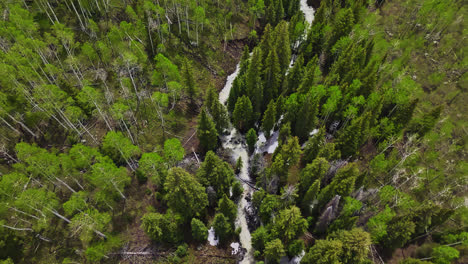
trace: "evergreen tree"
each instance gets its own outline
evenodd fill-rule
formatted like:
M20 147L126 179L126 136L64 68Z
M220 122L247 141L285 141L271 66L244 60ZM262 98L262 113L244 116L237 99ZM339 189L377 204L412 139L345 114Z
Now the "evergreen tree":
M323 178L327 172L330 166L327 160L323 158L317 158L311 163L307 164L305 168L300 172L299 193L302 198L308 190L311 185L317 180L321 182Z
M281 21L275 29L275 39L276 49L278 56L281 73L284 74L287 70L289 66L291 58L291 53L290 42L289 38L288 23L285 21Z
M318 101L313 98L311 93L309 93L305 96L305 100L304 100L297 116L298 122L296 122L295 129L296 134L302 143L304 141L309 137L310 130L311 131L315 125L316 121L316 117L318 110Z
M264 133L266 138L268 138L270 137L270 133L274 126L276 121L276 105L274 101L270 101L264 114L262 122L262 129Z
M221 213L217 213L214 218L213 225L213 229L214 227L215 234L218 238L221 244L225 244L228 240L232 233L232 227L230 223L228 218L226 217Z
M317 240L314 246L310 248L309 252L307 252L301 261L301 263L308 264L322 264L337 263L341 263L341 255L343 251L343 243L338 240L330 240Z
M315 57L313 59L308 62L306 67L304 71L305 73L298 86L297 85L297 90L298 92L303 94L308 93L310 89L320 81L321 74L320 69L318 65L318 59L319 58Z
M208 151L206 154L205 159L197 172L197 178L206 186L212 186L216 193L218 198L220 198L225 194L229 194L229 189L231 185L234 180L234 173L232 169L228 163L222 160L212 151Z
M292 93L296 92L300 85L303 78L304 72L304 59L302 54L298 56L298 57L295 61L292 67L288 72L287 77L286 75L288 87L287 93Z
M255 230L252 234L252 246L257 250L260 252L263 252L265 245L268 241L269 235L267 229L264 227L266 226L261 226Z
M339 170L334 177L331 183L323 188L320 192L318 197L319 205L319 209L323 208L335 195L346 196L350 194L354 189L355 181L359 174L359 170L356 163L349 163L344 167Z
M199 119L197 130L197 135L200 142L200 149L204 152L215 149L217 145L218 136L218 132L217 131L214 123L210 116L207 114L205 109L202 109Z
M249 46L245 44L242 55L240 62L240 66L239 75L237 76L241 76L245 74L249 66L249 62L250 56Z
M208 236L208 230L206 226L205 226L203 222L196 218L192 218L191 223L192 238L197 241L202 243L206 241Z
M323 127L319 129L318 133L317 133L311 137L310 136L308 140L306 143L304 150L304 154L302 158L302 162L305 163L309 163L313 161L317 156L318 154L325 142L324 135L325 137L325 128Z
M219 200L218 205L217 211L225 216L233 226L237 216L237 205L232 201L228 198L226 194L224 194L222 198Z
M193 106L198 93L198 88L194 79L192 68L193 67L189 64L188 60L185 60L184 63L183 76L184 82L186 89L186 91L192 105Z
M286 244L287 244L294 239L301 235L307 230L308 224L306 220L302 216L300 211L298 207L292 206L291 208L280 211L278 216L275 219L272 229L272 235L279 238Z
M301 207L305 215L310 215L315 205L314 203L316 200L318 196L318 194L320 190L320 180L316 180L309 188L305 194L303 199L302 200L302 207Z
M401 129L409 124L412 118L415 109L417 105L419 100L417 99L416 99L411 101L407 104L397 105L396 108L395 113L390 117L393 121L396 131L400 131Z
M407 133L412 133L416 134L420 137L422 137L434 127L436 123L439 118L442 111L442 106L438 106L434 108L428 113L424 114L424 116L411 122L407 130Z
M266 243L265 248L265 257L269 264L270 263L279 263L281 257L285 255L286 253L282 242L280 239L276 239Z
M263 75L265 80L263 87L264 87L263 96L263 105L266 106L269 102L277 97L279 93L279 88L281 84L281 71L277 54L276 50L272 48L269 52L265 62L265 67ZM264 109L264 107L261 108Z
M233 117L232 115L234 126L241 132L245 132L250 128L251 128L253 121L253 109L252 104L251 102L247 96L242 96L237 100L235 108L233 112Z
M181 215L187 220L196 215L203 215L203 211L208 204L208 198L204 187L196 180L194 176L190 174L181 168L175 167L169 171L165 184L164 182L164 188L167 193L165 199L169 207L170 208Z
M370 252L371 241L369 233L359 228L355 228L349 231L345 230L341 230L329 236L329 238L338 240L343 243L343 251L341 257L341 261L344 263L364 263L368 258L369 250Z
M245 90L244 85L245 87L244 76L245 75L238 75L238 76L233 82L232 88L231 88L227 102L227 108L230 113L233 113L234 109L235 109L235 105L239 97L246 94L243 91Z
M182 239L183 235L180 231L180 227L182 223L182 219L180 215L175 214L170 210L166 214L154 213L149 213L145 214L142 218L142 228L148 235L152 240L159 242L164 242L174 244L178 242Z
M366 135L368 128L370 113L367 113L352 121L351 125L344 128L338 135L336 140L337 146L341 152L344 157L348 157L353 155L356 153L363 142L363 139L368 135Z
M258 47L253 50L253 54L250 62L249 67L246 73L246 80L245 82L247 95L250 100L252 104L253 109L255 113L255 116L260 116L262 108L263 100L263 89L261 77L262 75L262 51Z
M255 150L255 145L257 141L257 136L256 131L252 128L247 132L246 137L246 139L250 154L251 153Z

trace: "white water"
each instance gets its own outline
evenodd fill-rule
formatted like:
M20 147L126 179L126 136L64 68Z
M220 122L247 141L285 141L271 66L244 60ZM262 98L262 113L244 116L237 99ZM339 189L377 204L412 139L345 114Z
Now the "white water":
M232 87L233 82L239 73L240 67L240 63L238 63L236 67L236 69L232 74L227 77L226 83L224 87L221 91L219 95L219 101L223 104L225 104L229 96L230 91Z
M252 251L253 251L251 244L251 235L248 227L245 209L248 205L246 198L247 196L253 194L253 189L244 181L250 181L248 170L249 168L249 157L244 137L233 127L229 135L223 136L221 138L223 148L232 150L232 156L233 160L237 160L240 156L243 162L243 166L238 176L241 180L244 190L238 205L238 212L236 222L235 221L236 227L241 227L241 232L239 236L240 244L236 242L231 243L232 251L233 254L237 254L241 246L246 249L246 252L241 264L249 264L255 262ZM226 83L219 95L219 99L221 103L225 104L228 98L233 82L239 73L240 62L233 73L227 77ZM279 132L275 132L268 142L265 137L261 137L258 143L269 152L273 153L278 144L277 140ZM301 0L300 9L304 12L306 21L310 24L312 23L314 16L314 9L308 6L306 2L308 0ZM217 245L218 241L216 240L213 228L209 229L209 235L208 239L211 245ZM304 254L294 258L290 263L298 263ZM260 148L257 144L257 150Z
M307 0L301 0L300 3L300 8L303 13L304 13L305 17L305 19L309 24L310 25L314 19L314 15L315 11L312 7L307 5Z
M238 176L241 180L244 190L244 191L238 205L238 210L236 222L235 221L236 227L241 227L241 232L239 236L240 244L236 243L232 243L231 246L233 248L232 253L238 253L240 245L247 250L243 259L240 263L254 263L254 260L252 252L251 239L251 235L248 226L244 208L248 205L246 198L246 196L252 193L253 191L249 185L243 182L251 180L248 173L249 157L244 137L233 127L229 135L221 137L222 144L223 148L232 150L232 159L236 160L240 157L243 163L243 166ZM239 64L238 64L234 73L228 76L225 86L219 94L219 99L224 105L228 98L234 80L237 76L239 72Z

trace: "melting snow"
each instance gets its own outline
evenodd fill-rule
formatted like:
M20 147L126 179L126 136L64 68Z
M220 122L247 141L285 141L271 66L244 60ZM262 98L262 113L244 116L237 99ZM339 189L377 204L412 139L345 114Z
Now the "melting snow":
M234 255L238 254L241 247L240 248L240 243L236 242L231 243L230 245L232 249L231 254Z
M211 227L208 231L208 237L207 241L208 240L210 245L213 246L217 246L219 243L219 238L218 240L215 236L215 232L213 227Z
M319 131L319 129L313 129L310 133L309 135L312 136L318 133Z

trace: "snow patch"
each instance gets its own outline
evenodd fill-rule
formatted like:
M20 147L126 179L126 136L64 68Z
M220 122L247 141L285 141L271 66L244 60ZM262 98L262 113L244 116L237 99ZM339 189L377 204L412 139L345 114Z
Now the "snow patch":
M319 131L319 129L313 129L310 133L309 135L312 136L318 133Z
M211 227L208 231L208 239L207 239L210 245L213 246L217 246L219 243L219 239L217 239L216 235L215 237L215 232L213 227Z
M231 243L230 245L232 249L231 254L233 255L237 255L239 252L241 248L240 243L236 242Z

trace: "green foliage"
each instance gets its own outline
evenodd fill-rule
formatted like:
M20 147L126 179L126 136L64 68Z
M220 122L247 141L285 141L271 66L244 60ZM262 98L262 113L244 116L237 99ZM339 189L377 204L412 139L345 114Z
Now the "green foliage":
M143 153L139 162L139 170L147 177L157 186L162 186L166 177L167 173L167 166L165 160L157 153L151 152L153 153Z
M274 224L272 228L272 235L279 238L287 244L294 239L301 235L307 230L308 224L306 220L302 216L300 210L294 206L290 208L280 211L278 215L275 219Z
M265 138L269 138L271 130L272 130L275 124L276 120L276 106L273 100L269 102L266 110L263 117L262 124L262 129L265 134Z
M207 227L203 224L203 222L198 219L194 218L192 218L191 223L192 237L195 241L200 242L205 242L207 239L208 235L208 231Z
M257 136L256 131L252 128L247 132L246 137L246 139L249 150L251 153L255 150L255 145L257 141Z
M232 184L234 180L234 173L232 169L228 163L221 160L214 152L210 151L206 153L205 159L197 172L197 177L201 183L206 186L212 186L216 192L218 198L223 197L223 194L229 195L229 189Z
M231 236L233 231L231 223L230 223L228 218L223 215L222 213L218 213L217 215L216 213L213 223L213 227L215 231L215 235L218 237L221 244L226 244Z
M253 113L253 109L252 104L250 100L247 96L241 96L237 101L232 115L233 121L234 126L240 131L242 132L246 132L249 128L251 128L254 118Z
M140 149L136 146L131 143L130 139L127 138L120 132L109 131L106 135L103 140L102 146L101 148L103 152L107 155L113 160L118 163L125 163L123 162L129 163L134 158L140 154Z
M311 163L307 164L305 168L301 170L300 176L299 191L300 195L303 197L305 194L316 181L320 182L323 178L327 172L330 166L327 160L323 158L317 158Z
M448 264L452 263L453 260L458 259L460 255L459 251L454 248L447 246L440 246L433 249L432 258L433 256L433 262L436 264Z
M207 113L205 109L202 109L199 118L197 130L197 135L200 142L200 149L204 152L211 150L214 150L217 145L218 137L218 133L216 129L215 125L212 119Z
M290 243L290 244L288 247L287 254L289 257L293 257L299 255L304 249L304 243L301 239L297 239Z
M86 259L91 262L98 262L107 256L107 254L117 249L122 246L123 242L121 239L116 236L108 236L106 240L105 241L97 242L87 247L86 252L85 250Z
M178 246L176 252L175 250L176 256L177 256L181 258L185 257L186 255L187 257L188 251L188 245L184 243L184 244Z
M176 214L169 210L166 214L154 213L148 213L143 216L141 220L142 222L142 228L148 235L152 240L159 242L163 242L173 244L177 243L182 240L183 235L181 232L180 227L183 221L180 215Z
M343 243L338 240L317 240L314 246L310 248L310 249L305 255L301 261L301 263L308 264L326 264L333 263L335 264L342 263L340 255L342 254L343 250Z
M164 156L167 162L170 166L174 166L175 164L183 159L185 154L185 151L179 139L175 138L171 138L173 139L167 139L164 143Z
M186 221L197 215L203 215L204 210L208 204L208 197L203 186L197 181L195 177L184 170L175 166L174 168L170 169L166 180L164 184L164 188L167 194L166 193L165 199L169 207L182 216Z
M370 234L366 232L359 228L355 228L349 231L341 230L329 236L333 239L337 239L343 243L343 251L341 257L341 261L344 263L364 263L368 256L370 250L371 242Z
M232 201L228 198L226 194L224 194L222 198L219 200L218 205L217 211L222 214L233 224L237 216L237 205Z
M270 263L278 263L282 256L286 254L284 247L280 239L275 239L265 244L265 257L269 264Z
M269 239L269 235L267 229L263 226L261 226L255 230L252 234L251 236L252 242L252 246L257 250L262 253L265 248L265 246Z

